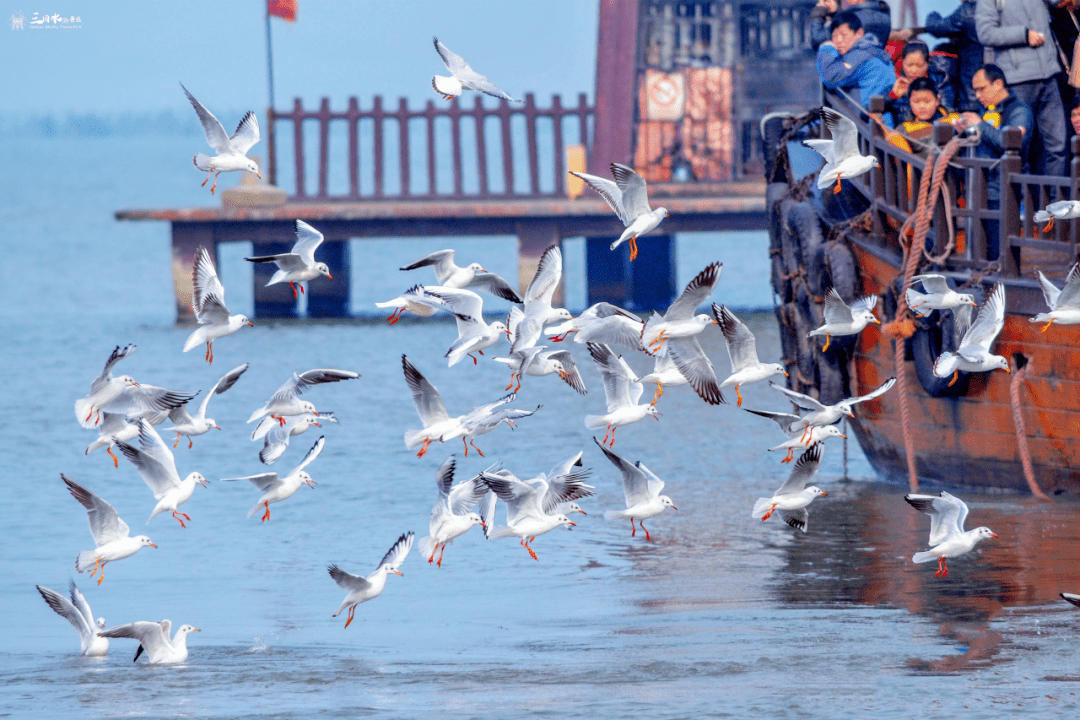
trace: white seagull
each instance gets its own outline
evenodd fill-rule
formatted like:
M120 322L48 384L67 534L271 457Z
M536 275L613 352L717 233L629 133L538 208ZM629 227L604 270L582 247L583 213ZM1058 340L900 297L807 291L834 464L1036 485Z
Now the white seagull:
M365 577L349 574L333 564L327 568L332 579L343 589L348 591L344 600L331 617L336 617L348 607L349 613L344 627L347 628L353 619L357 605L377 597L382 593L389 573L403 576L402 572L398 569L410 552L414 541L414 533L410 531L406 534L402 534L384 557L375 571Z
M474 526L481 525L486 531L486 525L480 515L472 510L490 491L479 475L453 486L453 478L456 459L451 455L439 468L436 473L436 485L439 491L439 500L431 511L429 521L429 535L419 539L419 550L422 556L427 555L429 565L435 560L435 552L439 551L437 565L440 569L446 546L453 543L454 538L462 535Z
M820 467L824 452L824 443L818 442L805 451L796 462L788 478L782 486L770 498L758 498L751 513L753 517L766 521L778 510L783 521L791 527L806 532L808 525L808 514L807 507L817 496L827 496L826 492L815 486L806 487L807 483Z
M139 641L140 648L135 657L136 661L144 648L151 664L175 664L185 662L188 656L187 637L191 632L200 632L200 629L187 624L181 626L170 640L171 621L163 620L159 622L142 621L116 626L101 632L104 637L134 639Z
M225 291L206 248L199 247L193 267L193 310L199 327L193 331L184 344L183 352L187 352L202 343L206 344L206 362L213 363L213 341L236 332L245 325L253 326L249 319L241 314L231 315L225 305Z
M756 340L752 332L724 305L718 306L712 303L712 312L725 337L733 373L720 384L720 389L734 384L737 395L737 406L741 407L742 399L740 389L741 385L760 381L778 374L789 376L783 365L778 363L765 364L760 362L756 350Z
M499 321L488 324L483 320L482 298L471 290L428 286L425 290L426 295L434 296L447 304L455 316L459 336L444 355L448 360L448 366L453 366L468 355L476 365L477 359L472 353L479 353L495 344L506 335L507 328L503 322Z
M586 415L584 422L587 429L607 428L604 439L605 444L610 436L610 445L614 444L617 427L637 422L650 414L659 421L659 413L652 404L637 404L645 388L622 357L614 354L607 345L589 342L588 348L596 366L602 377L607 405L607 415Z
M554 308L552 304L553 296L562 277L562 253L558 245L551 245L541 255L536 272L525 293L523 310L513 309L508 318L508 335L513 338L513 343L517 350L533 346L542 337L544 328L551 323L573 320L572 314L564 308Z
M76 569L80 574L92 568L91 577L100 570L101 574L96 582L100 585L104 578L104 567L107 563L125 558L133 555L146 546L157 547L146 535L129 537L129 528L109 503L68 478L61 472L61 477L76 500L86 508L91 532L95 543L95 550L81 551L76 558Z
M306 484L313 489L316 483L303 469L309 464L315 460L321 452L326 442L323 435L314 444L302 461L285 476L281 477L275 472L271 472L237 478L222 479L222 482L242 481L246 480L251 482L263 494L258 501L249 511L247 517L252 517L261 507L265 510L261 521L265 522L270 519L269 504L279 502L289 498L298 491L301 485Z
M1043 229L1043 233L1048 233L1053 227L1055 220L1061 220L1074 219L1080 217L1080 201L1076 200L1062 200L1050 204L1043 210L1037 211L1034 216L1034 221L1039 223L1046 222L1047 224Z
M451 249L443 249L399 269L403 271L409 271L428 266L433 266L438 285L449 288L481 290L516 303L521 303L522 299L509 283L499 275L487 271L478 263L473 263L465 267L459 267L454 263L455 251Z
M626 228L620 237L609 246L611 251L624 242L629 241L631 262L637 257L637 238L654 230L669 214L666 208L662 207L652 210L648 201L646 181L641 175L628 166L613 162L610 167L614 181L597 176L574 171L569 173L582 180L601 195L620 219Z
M122 414L103 412L98 426L99 438L86 447L84 454L88 455L101 447L105 447L109 456L113 459L115 468L119 465L117 456L111 450L117 441L129 443L139 436L139 422L140 417L147 420L153 426L162 425L169 417L171 413L163 411L158 411L141 416L130 417ZM170 412L176 412L185 406L180 406Z
M116 442L119 449L136 467L143 480L150 488L158 502L148 520L147 524L158 514L170 510L182 527L186 527L184 520L191 521L190 515L178 511L178 507L192 497L196 483L207 487L207 480L199 472L191 472L182 482L179 477L172 452L153 428L146 420L139 420L139 449L123 442Z
M832 335L845 336L859 334L869 323L882 324L872 312L879 298L875 295L866 296L854 302L849 306L843 300L835 288L831 288L826 295L824 302L824 325L808 332L807 337L826 335L826 342L820 351L824 352L828 350Z
M533 559L538 561L538 557L531 547L531 543L535 538L560 526L572 527L576 525L563 514L552 514L543 506L548 488L546 483L530 484L518 479L508 472L496 473L483 472L480 476L487 485L507 506L507 525L495 527L488 536L492 540L508 537L519 537L522 545ZM577 484L568 484L570 496L563 498L565 502L576 498ZM554 502L550 507L554 511Z
M471 412L459 417L457 426L439 437L440 442L461 438L465 447L465 455L468 456L468 449L470 444L482 458L484 454L474 443L474 439L479 436L494 431L500 425L505 423L512 429L516 429L516 421L532 415L542 407L538 405L534 410L525 410L510 408L496 411L495 408L513 401L517 395L512 393L497 401L475 408Z
M1056 322L1063 325L1080 323L1080 263L1073 265L1066 278L1064 287L1059 290L1042 272L1038 270L1038 278L1045 300L1051 312L1038 314L1030 321L1035 322L1046 322L1045 326L1040 329L1040 333L1044 333L1052 323Z
M838 437L847 439L836 425L812 426L806 429L793 430L802 419L798 415L783 413L746 409L750 413L770 419L777 423L784 434L788 437L788 441L772 448L768 448L769 452L786 449L787 453L782 463L792 462L795 449L823 441L830 437Z
M521 387L521 380L524 375L543 376L557 373L562 380L580 394L586 394L585 386L570 352L566 350L547 351L546 346L540 345L514 351L513 346L507 358L495 357L495 361L508 365L512 371L511 381L506 390L512 390L516 393ZM514 387L516 377L517 387Z
M953 558L969 552L982 539L999 537L985 526L966 531L962 530L968 513L968 508L964 502L943 490L939 496L911 494L905 495L905 500L915 508L931 517L931 527L929 541L930 551L916 553L912 559L914 563L923 563L937 559L939 567L934 577L946 577L948 573L946 558Z
M591 306L580 315L556 326L547 328L544 332L555 342L562 342L570 333L575 332L574 342L581 344L592 342L608 344L619 344L637 351L641 349L641 334L644 323L635 313L602 301Z
M89 394L75 402L75 411L77 419L84 428L94 428L101 420L100 413L105 412L134 416L157 411L168 411L187 402L197 394L178 391L137 383L131 376L126 375L114 378L111 372L114 365L135 351L136 346L129 344L122 350L118 345L108 359L102 372L91 384ZM96 417L92 423L90 417Z
M660 494L666 484L639 461L632 463L611 451L593 437L594 440L608 459L621 472L626 509L622 510L610 510L603 513L606 520L631 519L632 537L636 536L635 519L646 534L646 541L652 541L649 532L643 525L643 521L661 514L665 508L677 509L670 497Z
M804 432L804 441L806 428L832 425L845 416L854 418L853 406L876 398L888 391L896 384L896 377L891 377L874 390L863 396L848 398L833 405L826 405L811 397L771 382L771 386L787 395L795 405L803 409L812 411L784 428L785 432L794 433Z
M185 404L178 407L169 412L168 419L173 423L173 427L167 428L163 431L167 433L176 432L176 437L173 448L177 447L182 435L189 438L189 449L193 446L192 437L207 433L211 429L221 429L214 419L206 417L209 401L214 395L223 393L230 389L248 368L250 364L246 363L231 370L219 379L207 393L196 414L192 417Z
M674 387L689 384L686 379L675 365L673 359L665 353L655 356L653 372L640 377L636 382L643 383L654 383L657 385L651 405L655 405L664 392L663 386Z
M216 189L217 178L222 172L237 171L249 171L261 179L256 162L246 157L247 152L260 140L260 133L257 117L254 112L247 112L238 125L234 134L230 137L216 117L191 95L181 82L182 88L196 112L204 131L207 142L217 152L213 158L201 153L194 154L193 163L198 170L208 173L202 184L203 187L209 181L210 175L216 173L211 190L213 195Z
M817 187L824 189L834 185L833 192L838 194L841 189L841 179L851 179L879 166L876 156L862 156L859 151L858 142L858 132L855 123L843 115L830 108L822 107L821 111L823 123L830 131L833 139L819 139L805 140L801 143L819 153L827 161L819 173Z
M247 422L249 423L266 416L276 419L281 426L285 424L285 417L309 413L317 416L318 413L311 402L300 400L298 396L311 387L321 384L359 378L360 374L350 371L335 369L314 369L300 374L294 373L292 378L280 387L263 408L255 411Z
M992 354L989 349L1004 326L1005 306L1005 286L999 283L988 296L974 321L964 334L956 351L945 351L936 359L934 367L934 376L944 378L952 375L949 386L957 382L959 371L972 372L982 372L1002 369L1011 373L1007 358Z
M455 312L446 301L441 298L427 293L428 288L422 285L414 285L399 296L389 301L374 303L377 308L394 308L393 313L386 319L391 326L400 319L402 312L408 312L419 317L431 317L441 310L448 312L461 320L471 321L472 318Z
M252 440L264 439L264 445L259 454L260 461L264 464L269 465L275 463L283 454L288 447L291 438L302 434L312 427L322 427L321 421L331 422L336 424L339 422L333 412L327 411L321 411L318 416L307 414L289 417L283 427L271 418L263 418L252 435Z
M327 263L315 262L314 252L324 239L321 233L302 220L296 218L295 223L296 242L289 253L266 256L258 256L245 258L248 262L259 263L273 262L279 267L266 286L288 282L294 293L294 298L299 297L295 283L313 280L321 275L333 280ZM300 285L300 292L304 292L304 286Z
M716 379L714 368L698 342L697 337L709 324L718 324L714 318L707 314L694 314L697 308L708 300L718 284L722 270L722 263L714 262L698 274L671 305L663 316L654 311L642 328L641 345L650 355L668 354L680 372L699 396L709 404L721 404L726 403Z
M911 285L906 291L907 304L918 317L924 317L934 310L953 310L965 304L977 307L972 295L964 293L958 293L950 288L946 279L943 275L935 274L914 275L911 279ZM912 286L920 282L924 292L915 291Z
M432 86L445 100L450 100L461 95L463 88L472 90L513 102L522 102L513 98L497 87L485 76L474 71L464 59L451 51L435 37L433 37L434 46L452 77L435 75L432 80Z
M70 600L52 589L39 585L35 586L45 601L54 611L73 625L79 634L81 643L81 654L85 656L105 656L109 648L109 640L97 632L106 625L103 618L94 619L90 606L74 582L69 582Z

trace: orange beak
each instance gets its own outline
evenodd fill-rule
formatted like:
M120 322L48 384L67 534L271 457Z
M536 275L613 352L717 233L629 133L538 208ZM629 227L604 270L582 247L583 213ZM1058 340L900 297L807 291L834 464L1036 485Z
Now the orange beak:
M785 377L790 377L790 375L786 372L784 372Z
M672 509L675 510L677 510L677 506L676 508L673 504L672 507Z
M403 573L397 570L392 570L393 573L399 576L403 576Z
M248 326L254 327L253 323L249 321L247 323Z
M999 536L995 533L991 532L991 536L994 538L998 538Z
M327 275L328 279L333 279L331 274L328 271Z
M821 496L823 496L823 497L828 495L829 494L825 492L821 492Z
M321 428L323 426L320 423L316 422L315 421L314 425Z
M257 172L255 173L258 178L261 179L261 174L260 174Z
M838 436L844 439L847 439L846 435L841 434L841 435Z
M150 546L156 549L158 546L154 543L153 542L149 543Z
M574 522L570 521L568 521L568 524L571 526L576 526L576 524Z
M215 429L221 430L221 428L219 426L215 425Z

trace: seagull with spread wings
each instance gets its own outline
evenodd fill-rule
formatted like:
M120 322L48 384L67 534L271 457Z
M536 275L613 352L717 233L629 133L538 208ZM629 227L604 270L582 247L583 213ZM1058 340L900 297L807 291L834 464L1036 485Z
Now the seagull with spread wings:
M221 429L214 419L206 417L209 401L214 395L223 393L230 389L249 367L249 363L245 363L231 370L219 379L206 395L194 417L188 410L186 404L178 407L169 412L168 419L173 423L173 427L164 429L166 433L176 432L176 438L173 448L177 447L182 435L189 438L189 449L193 446L192 437L205 434L211 429Z
M75 402L76 417L84 428L94 428L101 422L101 414L105 412L131 416L137 416L158 411L168 411L187 402L198 394L172 390L138 383L130 376L112 377L112 369L114 365L134 352L137 346L130 344L122 349L118 346L113 350L102 371L92 383L88 395Z
M285 476L281 477L275 472L271 472L237 478L222 479L222 482L249 481L263 494L258 501L249 511L247 517L251 517L262 507L265 511L262 517L262 523L270 519L269 504L279 502L289 498L298 491L301 485L305 484L314 489L316 482L303 469L319 456L325 444L325 439L322 435L314 444L302 461Z
M347 628L353 620L357 605L373 599L382 593L389 573L403 576L399 568L412 549L415 535L411 531L406 534L402 534L384 557L375 571L365 577L348 573L333 564L328 567L328 573L337 584L348 592L342 603L331 617L337 617L348 607L349 613L344 627Z
M770 498L758 498L751 513L753 517L766 521L778 510L782 520L791 527L806 532L808 525L808 514L807 507L817 496L827 496L826 492L815 486L805 487L819 468L824 455L824 443L817 442L804 452L796 462L788 478L782 486Z
M237 171L249 171L261 179L256 162L246 157L247 152L261 139L257 117L253 111L246 113L231 138L226 132L220 121L196 99L191 94L181 82L182 88L197 114L208 143L216 152L214 158L198 152L193 158L193 163L198 170L208 173L202 184L203 187L209 180L211 174L216 174L210 191L214 194L218 177L222 172Z
M632 537L636 536L635 519L646 534L646 541L651 541L650 532L643 526L643 521L661 514L665 508L677 509L670 497L660 494L666 484L639 461L632 463L607 448L594 437L594 441L604 453L607 458L621 473L626 507L624 510L610 510L605 512L604 518L608 520L621 519L631 519Z
M924 274L911 277L910 285L905 294L908 306L919 317L924 317L934 310L953 310L963 305L977 306L972 295L965 293L958 293L950 288L945 276L937 274ZM920 283L924 292L914 290L914 285Z
M540 478L541 482L534 484L520 480L508 471L486 472L480 474L483 481L507 507L507 525L494 527L487 537L492 540L508 537L519 537L521 544L537 562L538 558L530 544L535 538L561 526L572 527L576 525L565 515L555 511L558 503L584 497L583 490L590 487L575 479L566 478L560 487L561 493L549 494L550 485L545 478Z
M454 249L443 249L399 269L404 272L424 267L432 266L439 286L451 288L477 290L489 293L516 303L521 303L522 299L509 283L499 275L487 271L478 263L472 263L465 267L458 267L454 261L455 253Z
M474 71L464 59L447 48L437 37L433 37L434 46L452 77L435 75L432 80L432 86L445 100L450 100L461 95L463 89L469 89L512 102L522 102L513 98L493 84L487 77Z
M96 582L100 585L104 578L104 566L110 562L130 557L146 546L158 548L146 535L129 537L129 528L109 503L68 478L62 472L60 476L73 496L87 511L90 528L95 544L95 549L79 552L76 561L76 569L80 574L92 569L91 578L100 570L101 574Z
M182 352L187 352L202 343L206 344L206 362L213 363L213 340L235 333L244 325L253 326L249 319L241 314L231 315L225 304L225 291L206 247L199 247L193 267L193 299L192 306L198 325L185 342Z
M294 373L291 379L281 386L263 407L253 412L247 423L267 416L279 421L279 425L285 426L285 417L308 413L318 416L315 406L310 401L301 401L298 396L315 385L360 378L360 374L350 371L335 369L314 369L300 374Z
M637 376L621 356L615 354L606 344L588 343L588 348L603 381L607 406L607 415L587 415L584 420L587 429L596 429L607 426L604 441L614 445L615 433L618 427L634 423L650 415L659 421L659 414L653 403L645 404L637 404L644 390Z
M833 425L844 416L854 418L853 406L857 404L875 399L891 389L896 383L896 377L891 377L868 394L843 400L833 405L826 405L814 398L771 382L771 386L787 395L796 406L812 411L786 426L785 431L793 433L803 432L802 440L806 440L807 428Z
M948 573L946 558L952 558L968 553L982 539L999 537L985 525L966 532L963 528L968 512L968 507L962 500L942 490L939 496L912 494L905 495L905 500L915 508L931 517L931 525L929 543L931 547L930 551L915 553L912 558L914 563L924 563L937 559L939 567L934 577L946 577Z
M181 482L173 454L155 430L144 418L139 423L139 449L124 442L117 442L117 446L126 457L133 463L144 481L150 488L158 502L148 520L147 524L158 514L170 510L182 527L186 527L184 520L191 521L190 515L178 511L178 507L192 497L196 484L207 486L207 480L198 472L192 472Z
M625 229L621 236L609 245L612 250L629 240L631 262L637 258L637 238L654 230L669 214L666 208L662 207L652 210L649 204L645 179L630 167L617 163L612 163L610 167L615 181L597 176L574 171L569 172L583 181L600 194L623 223Z
M480 525L486 530L487 526L479 514L472 510L491 492L479 475L453 486L456 459L451 455L439 468L436 473L436 485L439 491L439 500L431 511L429 522L429 535L419 539L419 549L422 555L428 555L427 563L431 564L435 559L435 553L439 551L437 565L440 569L445 547L476 525Z
M283 454L290 444L291 438L304 433L312 427L322 427L322 422L339 423L334 413L329 411L320 411L318 416L308 413L287 418L285 425L279 425L273 418L265 417L257 426L252 435L252 441L263 439L264 445L259 454L260 461L267 465L274 464Z
M802 144L820 154L826 161L819 173L817 186L822 189L833 186L833 193L839 193L841 189L841 179L848 179L859 176L873 168L880 167L876 156L861 156L858 144L858 130L854 122L838 112L828 107L821 107L822 121L832 134L832 139L818 139L804 140Z
M794 458L794 450L809 445L822 441L830 437L838 437L847 439L836 425L811 426L802 430L792 430L802 419L797 415L785 413L747 409L747 412L770 419L777 423L781 430L787 437L787 441L773 448L768 448L769 452L781 450L786 450L786 455L781 463L790 463Z
M1057 288L1042 272L1038 271L1038 278L1045 300L1051 312L1038 314L1030 321L1035 322L1046 322L1045 326L1040 329L1040 333L1046 332L1052 323L1056 322L1062 325L1075 324L1080 323L1080 262L1072 266L1061 289Z
M275 255L248 257L244 259L253 263L275 263L278 268L266 286L288 282L294 293L294 299L298 297L296 283L313 280L321 275L333 279L327 264L315 261L314 253L325 237L321 233L302 220L296 219L294 223L296 240L290 252ZM300 292L304 292L304 286L300 284Z
M820 351L827 352L833 335L841 336L858 335L869 323L882 324L872 312L878 301L877 295L868 295L854 302L850 306L844 302L836 289L832 287L826 295L824 302L824 325L808 332L807 337L826 335L826 342Z
M1011 373L1008 361L1005 357L991 353L990 348L1004 327L1005 305L1005 285L998 283L988 296L974 321L964 334L956 351L944 351L935 362L933 370L936 377L943 378L952 376L949 387L957 381L960 371L971 372L983 372L1001 369Z
M732 374L719 385L720 389L734 384L737 395L737 406L741 406L743 400L740 390L741 385L760 381L778 374L789 376L783 365L778 363L761 363L757 354L755 337L748 327L743 323L724 305L717 306L714 302L711 307L713 315L725 338L732 370Z
M104 618L99 618L95 621L89 604L74 582L70 581L69 586L70 600L52 589L37 584L35 587L49 606L58 614L72 624L79 634L81 643L81 654L85 656L105 656L109 648L109 640L99 634L99 630L105 626Z
M200 632L200 629L187 624L180 626L173 638L168 637L172 626L170 619L157 622L142 621L116 626L101 632L102 637L134 639L139 641L140 647L135 656L136 661L145 649L150 664L175 664L185 662L188 656L187 637L191 632Z

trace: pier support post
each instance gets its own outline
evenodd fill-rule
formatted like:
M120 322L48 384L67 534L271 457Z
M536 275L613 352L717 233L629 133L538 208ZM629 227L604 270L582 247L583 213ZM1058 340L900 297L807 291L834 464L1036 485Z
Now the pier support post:
M318 260L328 265L332 280L320 276L307 284L307 313L309 317L328 318L348 317L350 309L349 303L350 295L350 261L349 242L347 238L327 238L320 247Z
M197 250L201 246L205 246L211 253L212 258L217 264L217 252L212 224L204 223L172 222L172 271L177 308L177 323L194 322L194 314L192 306L193 287L192 282L193 267Z
M535 274L543 252L552 245L561 245L562 236L558 223L551 221L529 221L515 224L515 232L518 238L518 256L520 293L522 297ZM551 303L555 307L560 307L563 301L563 287L561 282L556 289Z
M266 287L267 283L278 269L275 263L254 263L254 305L256 318L295 317L297 302L288 283L281 283ZM290 252L294 241L263 242L253 241L253 256L273 255Z
M614 251L609 250L610 243L618 238L587 238L586 247L588 303L608 302L636 312L644 313L653 310L664 312L676 296L676 272L675 237L668 235L650 235L638 241L638 258L630 263L628 244L624 243Z

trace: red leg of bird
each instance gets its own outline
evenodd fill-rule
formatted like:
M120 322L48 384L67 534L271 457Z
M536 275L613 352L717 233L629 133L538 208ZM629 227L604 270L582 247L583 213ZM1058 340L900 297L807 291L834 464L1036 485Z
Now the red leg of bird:
M484 453L474 444L472 438L471 440L470 438L469 443L476 451L481 457L485 457Z
M265 509L264 515L262 517L261 521L264 522L268 521L270 518L269 503L265 501L264 505Z
M437 563L437 567L441 568L441 564L445 550L445 544L443 544L440 551L440 555L439 559Z
M347 628L352 621L353 621L356 607L356 604L350 607L348 616L344 628L348 629Z
M96 410L95 423L94 421L95 428L100 422L100 410Z
M841 190L841 179L838 175L837 179L836 184L833 189L833 194L838 194Z
M304 285L300 284L299 287L301 294L306 294L305 288Z
M736 384L737 402L737 407L741 407L743 399L741 395L740 389L740 385Z
M632 533L632 537L636 537L636 527L634 519L631 516L630 520L631 520Z
M286 423L284 416L276 416L270 415L271 418L276 420L279 422L279 426L284 426Z
M434 556L437 549L438 551L439 543L436 543L428 560L428 564L431 564L434 560Z
M636 258L638 253L636 241L636 237L632 237L629 239L630 251L630 261L633 262Z
M508 385L504 390L508 391L513 387L515 379L517 372L515 371L513 372L512 373L510 382Z
M395 309L391 316L390 315L387 319L390 325L395 324L400 318L402 311L403 313L404 308L400 307Z
M101 568L101 559L99 556L95 562L95 566L93 570L90 574L92 578Z
M212 341L209 341L208 344L209 353L209 357L208 361L211 365L212 364L214 356L213 352Z
M953 376L949 383L948 382L948 387L950 387L954 385L957 381L958 377L958 370L954 370Z
M822 349L823 353L827 351L831 341L831 335L827 333L826 337L827 339L825 344Z
M947 577L949 570L948 572L947 564L944 557L941 558L941 563L943 571L941 577L943 578Z
M172 514L173 518L178 520L182 528L186 528L184 521L180 516L184 514L178 512L174 510ZM190 520L189 516L187 519Z
M808 444L807 438L807 434L809 429L809 426L803 428L803 432L800 438L800 443Z
M530 538L529 542L525 543L525 547L528 551L531 557L536 561L538 561L538 557L529 544L535 538Z
M1048 232L1054 227L1055 216L1051 216L1047 224L1043 229L1043 233Z
M617 426L613 426L612 429L610 442L609 447L613 447L615 440L615 431L617 430Z
M521 378L521 375L522 374L518 373L516 386L513 391L515 393L519 391L521 386L520 382Z
M648 530L644 527L643 523L644 522L639 520L639 524L642 530L645 531L646 535L646 540L647 542L651 541L651 537Z
M178 432L174 443L174 449L178 446L181 435L182 434Z
M202 183L200 187L205 187L205 186L209 180L214 171L212 168L208 173L208 174Z
M612 426L608 425L606 431L605 436L601 444L607 444L610 433L611 427Z
M423 457L426 453L431 442L430 438L425 438L422 446L420 451L418 452L417 457Z
M102 571L97 581L97 586L101 584L104 578L103 568L102 566Z
M465 455L467 458L468 454L468 446L467 441L465 437L462 437L463 445L465 449Z
M554 342L560 342L564 341L567 337L573 330L569 330L558 336L554 336L550 339Z
M936 573L935 572L935 577L941 577L943 561L943 557L939 557L938 560L938 569Z
M784 460L782 460L782 464L790 463L793 459L793 448L787 448L787 454Z
M290 281L289 284L292 289L294 293L294 299L298 299L298 293L294 283Z
M204 354L204 360L209 361L210 353L210 345L209 341L206 341L206 350Z
M89 421L91 416L93 415L94 409L95 408L91 407L84 421Z
M1046 325L1039 330L1040 333L1045 333L1050 327L1054 320L1052 318Z
M774 503L766 513L762 516L762 522L767 521L773 514L777 506L778 505Z
M221 173L220 171L215 174L214 181L213 186L212 184L211 191L212 195L215 194L216 186L216 184Z
M114 467L118 468L118 459L112 452L110 447L107 448L107 453L108 453L110 457L112 457L114 463Z
M470 353L467 353L467 355L471 358L474 363L474 365L477 365L477 358Z
M192 449L193 447L193 442L191 438L189 436L189 449Z

